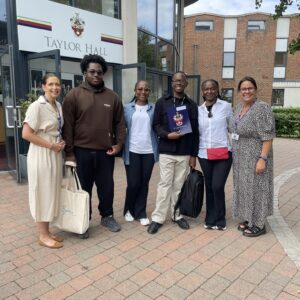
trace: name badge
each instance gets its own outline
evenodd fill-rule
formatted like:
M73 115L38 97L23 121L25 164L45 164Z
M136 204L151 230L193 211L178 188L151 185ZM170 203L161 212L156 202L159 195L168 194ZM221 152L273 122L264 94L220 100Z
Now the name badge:
M239 138L239 135L235 133L234 134L233 132L231 136L233 140L237 140L238 142Z
M186 105L184 105L176 107L176 111L186 110L184 109L186 109Z

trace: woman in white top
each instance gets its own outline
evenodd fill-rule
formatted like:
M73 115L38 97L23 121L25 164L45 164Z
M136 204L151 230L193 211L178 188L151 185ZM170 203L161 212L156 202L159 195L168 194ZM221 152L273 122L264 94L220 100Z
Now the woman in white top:
M62 111L60 103L56 101L61 91L61 85L60 80L55 74L49 73L42 78L42 87L44 91L44 95L39 97L35 102L30 105L27 111L23 126L22 137L30 143L27 160L29 196L29 203L31 214L37 225L39 233L39 245L51 248L59 248L63 246L62 242L63 238L49 233L49 224L58 213L58 203L60 194L62 175L62 154L65 144L61 137L61 133L63 122Z
M198 111L199 125L199 131L200 137L198 159L204 175L206 192L206 214L204 228L209 229L226 230L226 221L225 216L226 212L225 201L225 185L232 163L232 156L228 133L227 125L232 114L231 105L225 101L221 100L219 94L219 85L217 81L210 79L203 82L201 86L204 103L200 106Z
M149 220L146 215L146 208L148 192L148 187L154 164L158 160L157 143L157 137L152 127L154 108L154 104L148 102L150 91L149 85L146 81L142 80L137 82L134 89L135 93L133 100L124 107L124 113L127 131L127 134L125 144L123 151L123 157L125 165L127 178L127 183L126 196L124 208L125 221L132 221L136 219L140 220L141 225L149 225Z

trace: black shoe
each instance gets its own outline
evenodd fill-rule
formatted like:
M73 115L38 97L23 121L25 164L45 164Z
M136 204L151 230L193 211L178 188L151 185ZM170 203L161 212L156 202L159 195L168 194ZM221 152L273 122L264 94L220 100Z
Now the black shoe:
M152 221L149 226L147 230L149 234L153 234L157 233L159 229L162 225L162 224Z
M78 234L78 238L81 239L88 239L89 237L89 231L87 230L86 232L82 234Z
M190 227L187 221L183 218L180 219L176 221L173 220L173 222L177 223L178 226L182 229L186 230L190 228Z

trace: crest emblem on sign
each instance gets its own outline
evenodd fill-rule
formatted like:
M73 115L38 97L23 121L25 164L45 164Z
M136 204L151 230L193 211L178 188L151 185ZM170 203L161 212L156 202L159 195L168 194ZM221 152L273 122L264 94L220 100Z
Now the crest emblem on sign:
M76 36L79 37L82 33L84 30L85 22L79 17L79 13L75 13L75 14L76 15L71 18L70 19L72 29Z

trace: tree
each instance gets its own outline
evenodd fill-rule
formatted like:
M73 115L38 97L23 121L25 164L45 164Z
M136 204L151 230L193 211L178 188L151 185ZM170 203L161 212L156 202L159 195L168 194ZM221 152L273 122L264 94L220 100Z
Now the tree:
M273 18L276 19L277 19L282 16L283 16L283 14L287 9L290 6L294 4L296 4L298 8L299 12L300 10L300 0L279 0L279 2L276 6L275 4L275 13L273 14ZM300 51L300 33L297 38L292 40L290 44L289 43L288 51L291 53L289 54L294 54L295 52ZM255 0L255 2L256 8L260 8L263 1L264 0ZM300 13L296 16L300 17Z

